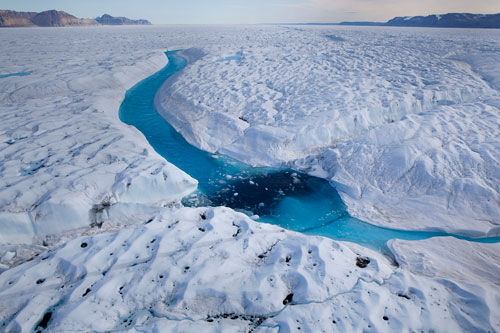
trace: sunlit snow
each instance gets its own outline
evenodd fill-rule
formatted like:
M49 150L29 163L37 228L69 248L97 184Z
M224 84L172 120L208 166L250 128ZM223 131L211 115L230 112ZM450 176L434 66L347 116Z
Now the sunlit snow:
M291 169L326 179L337 190L351 216L390 229L445 232L473 237L492 237L500 234L500 138L500 30L485 30L307 26L154 26L0 30L0 75L0 270L0 330L103 330L258 331L500 331L500 244L474 243L452 237L388 241L391 258L358 244L302 234L259 222L228 207L183 207L196 190L198 181L156 153L141 132L119 120L119 109L127 90L167 65L166 50L184 49L187 66L158 89L155 104L160 114L191 144L222 160L224 155L251 165ZM240 189L232 193L234 201L247 197ZM223 181L230 183L235 175L227 174Z

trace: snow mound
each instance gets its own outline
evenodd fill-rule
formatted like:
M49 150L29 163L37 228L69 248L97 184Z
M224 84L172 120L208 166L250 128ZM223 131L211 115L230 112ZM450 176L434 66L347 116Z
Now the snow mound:
M162 49L143 48L146 43L134 45L133 41L141 36L141 30L129 31L129 40L121 40L123 32L116 29L63 29L55 31L14 29L0 35L0 42L10 47L0 55L0 72L10 72L19 68L26 68L32 73L27 76L0 79L0 112L2 119L0 128L0 244L43 244L48 236L85 227L101 226L100 216L106 208L119 202L160 204L178 200L196 188L196 181L166 161L153 151L139 132L121 123L118 117L118 109L126 91L138 81L152 74L167 63Z
M309 28L300 30L283 27L279 30L275 28L257 30L257 37L229 35L215 45L203 45L204 56L189 64L174 84L170 83L159 91L158 109L189 142L207 151L223 153L253 165L277 165L318 152L324 148L357 136L374 127L397 121L408 115L429 111L437 106L470 102L481 96L495 94L495 90L466 63L456 60L488 45L490 36L478 39L476 34L466 32L465 36L453 31L405 30L362 28ZM236 57L238 61L220 61ZM332 31L337 39L332 41Z
M498 139L498 129L500 125L499 109L500 99L492 99L487 101L451 106L442 106L425 113L410 115L397 123L381 126L351 140L344 141L316 156L296 161L296 167L306 171L321 173L333 181L352 215L381 225L404 229L442 230L474 236L482 235L497 236L500 231L500 168L500 143Z
M0 275L0 327L8 331L47 328L53 331L66 330L191 330L216 331L222 328L233 331L318 331L351 331L372 330L382 332L422 330L499 330L498 289L487 284L459 283L412 274L392 265L382 256L369 250L319 237L308 237L270 225L257 223L242 214L223 207L215 208L183 208L178 210L162 209L148 224L105 235L80 237Z
M239 36L227 35L216 44L201 46L204 54L193 59L178 77L161 88L156 99L158 110L191 143L207 151L223 153L254 165L286 165L330 180L336 186L352 215L366 221L393 228L439 230L471 236L500 235L500 172L499 168L500 84L500 34L498 30L486 31L479 36L472 30L405 29L346 27L279 27L257 28L253 37L244 28Z

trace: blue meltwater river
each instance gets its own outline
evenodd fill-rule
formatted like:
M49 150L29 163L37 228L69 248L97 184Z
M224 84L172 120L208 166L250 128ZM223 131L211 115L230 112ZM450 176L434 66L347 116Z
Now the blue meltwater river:
M184 200L186 205L225 206L251 214L259 215L258 221L275 224L285 228L308 234L325 236L333 239L354 242L382 252L387 253L386 242L391 239L419 240L439 236L449 236L470 241L489 243L500 242L500 237L473 238L441 232L409 231L378 227L350 216L337 191L326 180L291 170L252 167L225 156L212 154L198 149L190 144L163 118L157 112L154 105L155 94L163 83L171 76L185 67L188 62L174 51L166 53L169 60L168 65L158 72L137 84L127 92L119 111L120 120L134 126L143 133L153 148L168 161L181 169L199 181L199 189L196 194Z

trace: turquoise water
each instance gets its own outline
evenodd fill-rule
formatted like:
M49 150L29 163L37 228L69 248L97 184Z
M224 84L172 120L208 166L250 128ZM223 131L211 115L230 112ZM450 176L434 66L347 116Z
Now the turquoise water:
M354 242L387 253L386 242L391 239L418 240L439 236L450 236L470 241L489 243L500 242L500 237L472 238L441 232L407 231L378 227L351 217L337 192L326 180L290 170L252 167L223 155L214 155L198 149L190 144L163 118L158 114L154 106L154 97L161 85L172 75L186 67L186 60L174 52L167 52L169 64L158 72L137 84L127 92L119 111L120 120L134 126L143 133L153 148L163 157L199 181L199 192L184 201L186 205L198 205L227 206L250 214L260 215L259 221L279 225L285 228L313 235L321 235L334 239Z
M26 76L31 74L31 72L17 72L19 73L2 74L0 74L0 79L3 78L11 77L16 76Z
M240 62L243 56L243 54L242 52L238 52L234 55L228 56L223 58L217 59L218 62L229 61L234 61L238 63Z

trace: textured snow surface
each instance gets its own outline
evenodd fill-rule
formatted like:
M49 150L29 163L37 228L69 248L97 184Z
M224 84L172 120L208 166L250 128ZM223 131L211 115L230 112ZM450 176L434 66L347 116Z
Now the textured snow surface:
M379 253L319 237L308 237L270 225L257 223L246 216L223 207L215 208L184 208L177 210L161 209L149 224L105 235L80 237L0 275L0 326L7 331L30 330L43 324L43 318L49 316L48 326L52 331L71 330L97 331L129 329L171 331L216 331L221 328L227 331L297 332L366 331L382 332L431 330L442 331L496 331L500 329L498 288L487 281L454 282L442 277L436 278L416 275L392 265ZM361 259L370 260L363 269L356 264Z
M159 50L153 39L138 43L145 30L125 30L107 29L13 29L0 31L0 43L6 46L0 55L0 72L31 72L29 76L4 78L0 80L0 112L2 121L0 127L0 244L11 244L39 242L46 236L68 230L100 224L106 207L117 202L148 203L166 202L178 200L196 188L196 181L158 156L149 146L141 134L121 123L118 117L118 109L125 92L138 81L152 74L165 65L164 47Z
M188 67L174 85L159 99L167 118L178 118L179 124L189 124L178 129L191 141L204 149L226 153L253 164L276 164L309 155L315 151L360 134L376 126L399 120L406 115L432 109L436 106L470 101L496 92L466 65L455 59L473 49L490 45L492 37L498 42L499 32L488 32L480 39L475 32L450 31L376 29L312 28L300 29L284 28L255 29L254 34L246 33L226 35L219 43L202 47L206 55Z
M253 164L285 164L333 180L351 213L370 222L398 228L434 228L471 234L498 234L499 198L499 87L499 31L336 27L139 27L0 30L0 74L30 72L28 76L0 77L0 272L0 306L0 330L15 331L47 327L51 331L132 329L175 331L300 331L500 331L499 244L471 244L458 239L438 238L414 242L393 240L389 245L400 267L393 266L386 257L357 245L302 235L257 222L227 208L182 208L177 201L195 188L197 182L156 154L141 134L118 121L118 109L126 90L166 64L165 49L187 49L191 63L160 91L157 101L162 113L191 143L211 151L220 151ZM32 257L30 262L6 269Z
M416 115L409 115L399 122L379 127L353 139L344 141L316 156L312 156L296 162L297 167L326 174L335 184L352 215L385 226L404 229L436 229L472 235L498 235L500 231L500 139L500 97L488 101L437 107L430 111Z
M439 277L450 278L459 281L482 282L486 281L498 287L500 284L500 244L484 244L469 242L464 242L452 237L441 238L441 237L412 242L401 240L390 240L389 245L390 249L395 255L397 261L403 269L407 269L414 273L435 277Z
M204 56L193 58L178 80L161 88L157 101L162 114L192 143L205 150L221 152L252 164L277 165L288 163L295 168L332 180L346 203L351 214L358 218L392 228L442 230L470 235L498 235L500 231L500 108L500 30L477 31L463 30L319 27L255 28L255 34L225 35L218 44L203 47Z

